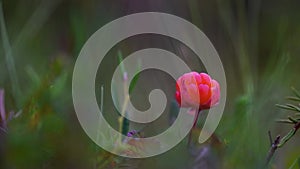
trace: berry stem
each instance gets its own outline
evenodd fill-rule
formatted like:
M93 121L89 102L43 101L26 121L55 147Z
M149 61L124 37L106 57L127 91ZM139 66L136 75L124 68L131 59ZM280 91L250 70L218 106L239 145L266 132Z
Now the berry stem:
M201 109L199 109L196 113L193 124L191 131L189 132L188 143L188 147L192 146L191 145L192 135L193 131L197 126L198 119Z

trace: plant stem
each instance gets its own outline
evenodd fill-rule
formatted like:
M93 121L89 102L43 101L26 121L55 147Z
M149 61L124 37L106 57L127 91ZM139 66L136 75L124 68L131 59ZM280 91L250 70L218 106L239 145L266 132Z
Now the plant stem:
M188 147L190 147L191 142L192 138L192 134L194 129L196 128L198 120L199 115L201 110L199 109L196 113L196 115L194 119L193 125L191 131L189 132L188 143Z
M266 168L270 162L274 154L278 147L278 145L280 142L280 135L278 135L274 141L275 142L271 142L271 147L268 154L265 167L263 168ZM270 137L270 133L269 131L269 135ZM271 138L270 140L272 141Z
M277 149L280 148L293 137L300 127L300 121L298 122L294 125L293 129L289 130L291 131L281 139L280 135L278 135L274 141L274 142L271 143L271 147L268 154L266 162L266 167L268 166ZM270 137L270 132L269 135Z

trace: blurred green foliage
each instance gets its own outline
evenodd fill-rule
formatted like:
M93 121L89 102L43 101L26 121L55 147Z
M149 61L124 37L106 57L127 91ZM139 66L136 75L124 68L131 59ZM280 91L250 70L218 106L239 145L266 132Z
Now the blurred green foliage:
M276 119L287 117L282 110L274 108L276 103L282 103L291 86L300 87L299 73L300 53L299 47L300 39L300 13L299 8L300 2L296 0L275 0L271 2L264 0L216 0L210 1L186 0L148 0L144 1L134 0L109 1L83 0L68 1L58 0L4 0L2 6L0 56L0 88L5 89L5 105L7 110L13 110L16 114L8 124L7 133L0 132L0 168L32 169L37 168L170 168L212 168L217 167L229 169L236 168L260 168L265 162L270 145L268 138L268 132L283 134L288 132L290 128L282 124L275 123ZM141 160L117 157L105 151L94 144L83 131L78 122L73 108L71 96L71 85L72 69L81 48L86 40L99 28L110 21L124 15L144 11L159 11L174 14L190 21L200 28L209 38L216 48L224 65L227 77L228 95L226 109L214 137L204 145L198 145L192 152L186 149L186 140L168 152L159 156ZM297 134L293 139L275 154L272 164L272 168L299 168L300 147ZM184 51L182 45L163 39L158 43L149 38L140 46L160 45L166 48L170 47L182 58L197 71L205 71L200 62L195 59L192 54ZM121 44L118 49L109 56L111 62L116 66L119 62L118 50L125 55L139 48L131 44ZM144 88L150 87L142 81L142 72L129 87L133 95L143 94ZM118 97L105 95L104 100L104 112L110 114L117 113L110 101L105 100L110 97ZM176 89L166 79L155 81L161 87ZM158 121L156 127L169 126L168 115ZM108 73L100 80L101 84L111 79ZM174 115L177 108L172 107L170 112L164 112ZM206 156L199 156L205 149L209 152ZM109 65L103 68L108 72L112 69ZM112 116L108 117L115 120L110 123L117 123L117 119ZM144 104L143 98L135 104Z

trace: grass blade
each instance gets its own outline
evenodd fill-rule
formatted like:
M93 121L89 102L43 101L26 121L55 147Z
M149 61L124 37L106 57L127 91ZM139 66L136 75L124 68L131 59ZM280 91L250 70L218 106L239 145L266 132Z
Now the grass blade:
M296 167L298 163L299 166L298 169L300 167L299 163L300 165L300 157L298 158L297 158L289 168L289 169L293 169L298 168Z
M33 13L32 15L21 30L19 34L16 39L15 39L13 44L12 47L13 50L19 50L22 46L23 48L24 43L28 42L28 39L32 38L39 31L49 18L51 14L55 11L56 7L63 1L59 0L52 0L50 1L46 0L42 0L40 4Z
M11 82L14 98L17 103L18 106L19 104L19 97L21 94L20 86L19 85L17 73L15 65L14 58L12 54L12 49L9 40L4 17L3 8L2 2L0 2L0 18L1 34L4 52L5 54L6 64Z

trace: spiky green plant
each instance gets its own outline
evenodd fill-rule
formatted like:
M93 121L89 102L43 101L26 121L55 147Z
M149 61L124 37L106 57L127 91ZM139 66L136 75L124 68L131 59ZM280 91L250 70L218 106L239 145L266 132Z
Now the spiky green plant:
M274 155L275 151L279 148L283 147L296 133L299 130L300 126L300 93L294 88L292 88L294 95L295 96L291 96L287 97L287 99L294 102L295 103L287 103L283 105L281 104L277 104L276 106L282 109L287 110L290 112L296 112L292 115L288 115L287 118L277 120L277 122L282 123L290 124L292 125L292 129L284 136L282 137L279 135L276 137L274 141L273 140L269 131L269 136L271 144L271 149L270 147L269 153L267 159L267 166L270 162L270 161Z

